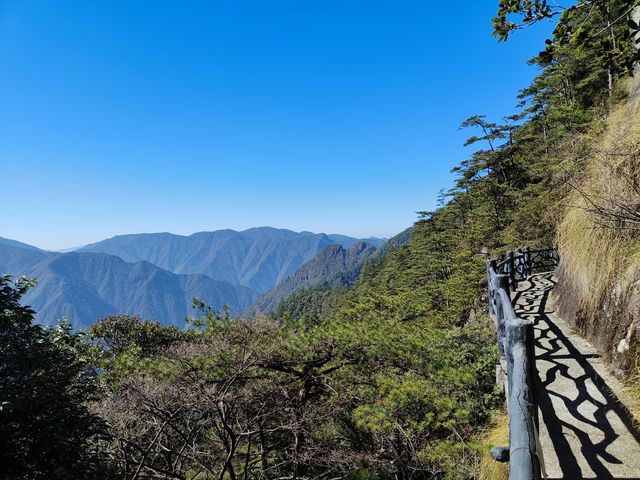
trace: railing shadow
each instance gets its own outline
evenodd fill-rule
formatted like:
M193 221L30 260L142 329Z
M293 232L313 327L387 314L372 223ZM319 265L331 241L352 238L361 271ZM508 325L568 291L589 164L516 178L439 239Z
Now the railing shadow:
M573 448L563 430L567 429L577 438L580 453L597 479L616 479L610 472L608 465L622 464L622 460L606 451L619 436L606 415L613 411L633 436L640 442L640 436L633 426L632 420L615 395L607 387L605 382L588 360L596 355L583 355L548 317L547 307L549 295L555 284L551 272L530 277L527 282L522 282L520 290L514 294L513 302L518 317L535 321L537 362L547 362L552 365L544 373L544 378L538 378L537 390L539 409L552 441L564 479L582 479L584 474L575 453L575 441ZM556 391L551 387L559 376L573 383L571 390L578 393L573 399ZM554 398L562 402L569 414L569 418L559 418L552 402ZM580 412L580 407L589 407L593 412L590 419ZM576 371L576 363L582 371L582 374L572 376L570 370ZM596 388L596 395L589 392L588 383ZM588 432L583 430L584 426L590 427Z

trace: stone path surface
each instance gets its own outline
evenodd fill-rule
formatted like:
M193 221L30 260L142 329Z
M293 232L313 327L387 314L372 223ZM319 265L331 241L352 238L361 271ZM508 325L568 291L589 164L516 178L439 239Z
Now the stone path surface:
M539 404L540 438L547 478L569 480L592 479L640 480L640 438L625 410L620 405L619 397L623 397L622 387L619 381L608 372L596 350L554 313L549 295L555 284L555 280L550 272L531 276L528 280L520 282L518 290L513 295L517 317L535 320L536 350L536 362L539 378L537 391Z

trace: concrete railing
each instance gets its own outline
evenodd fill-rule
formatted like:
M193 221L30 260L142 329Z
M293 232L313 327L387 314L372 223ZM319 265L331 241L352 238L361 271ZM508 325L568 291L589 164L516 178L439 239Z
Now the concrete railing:
M492 448L492 457L497 460L510 462L510 480L537 480L541 478L541 455L538 438L538 408L535 391L537 373L535 361L533 321L518 318L515 313L510 292L517 289L518 282L525 279L536 270L551 269L557 265L558 257L555 249L534 250L527 249L509 252L500 259L488 261L487 274L489 301L489 309L495 321L498 342L501 358L502 371L506 370L505 394L507 400L509 420L509 446Z

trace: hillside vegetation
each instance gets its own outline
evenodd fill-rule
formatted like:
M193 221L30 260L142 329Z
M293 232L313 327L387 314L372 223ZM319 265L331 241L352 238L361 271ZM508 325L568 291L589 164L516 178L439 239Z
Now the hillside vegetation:
M108 427L76 444L79 465L73 472L63 463L38 463L38 447L31 443L20 459L31 478L80 477L76 473L88 455L114 478L141 479L477 479L481 461L481 438L500 438L484 432L503 397L494 384L497 348L483 293L486 256L518 245L549 245L555 241L558 222L565 275L582 276L588 267L566 267L567 258L582 264L590 260L572 246L576 238L598 235L616 251L634 252L634 231L598 219L599 212L571 200L599 190L596 184L588 188L595 146L607 148L607 139L618 134L626 142L630 136L621 129L630 113L614 113L627 107L627 86L633 55L627 21L634 3L627 1L584 1L558 13L544 1L516 2L501 0L494 24L496 35L504 40L513 32L545 18L554 18L558 25L545 50L531 62L541 68L538 77L521 94L521 113L498 122L475 114L462 123L477 151L455 169L457 179L438 210L421 212L409 242L365 264L353 289L320 287L304 290L282 304L274 318L234 319L202 304L202 314L184 331L124 315L104 318L89 331L95 348L100 396L91 403L91 412ZM12 329L16 301L25 289L3 279L2 328ZM3 450L15 442L15 433L32 427L33 417L4 412L0 419L16 427L0 443ZM16 413L30 408L11 392ZM14 473L0 463L0 472L7 478L18 478ZM571 221L571 215L587 216L588 220ZM21 322L28 323L30 313L22 311ZM620 179L632 178L621 168Z

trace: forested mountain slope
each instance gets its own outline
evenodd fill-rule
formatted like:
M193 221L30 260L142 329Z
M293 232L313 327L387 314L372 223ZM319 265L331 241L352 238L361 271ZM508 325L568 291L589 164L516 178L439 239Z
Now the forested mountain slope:
M303 289L320 285L324 287L352 287L358 279L362 265L376 251L373 246L364 242L357 242L347 249L338 244L327 246L315 257L303 265L290 277L281 282L273 289L261 296L244 314L251 315L258 313L265 314L276 308L281 301L299 291Z
M306 282L297 282L297 288L285 297L272 302L273 306L269 311L269 315L282 321L289 321L293 320L308 325L317 324L339 309L346 299L353 293L349 291L364 269L364 276L375 270L388 254L409 243L414 229L413 225L394 236L377 249L373 251L365 251L366 258L359 257L353 266L348 268L349 262L342 269L326 275L311 278L303 265L300 277L307 278ZM253 305L258 305L264 299L273 300L272 292L279 293L285 290L277 286L273 291L266 294ZM282 287L290 285L283 281ZM315 259L308 264L315 265ZM253 313L252 308L246 313ZM317 265L311 268L317 270Z

